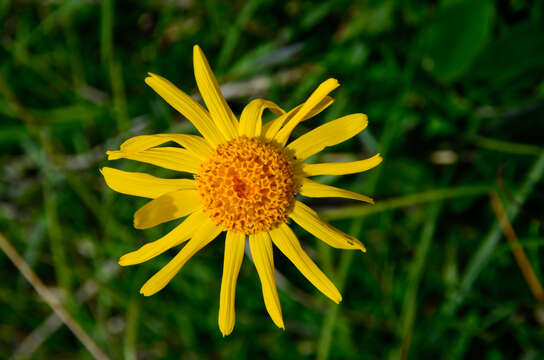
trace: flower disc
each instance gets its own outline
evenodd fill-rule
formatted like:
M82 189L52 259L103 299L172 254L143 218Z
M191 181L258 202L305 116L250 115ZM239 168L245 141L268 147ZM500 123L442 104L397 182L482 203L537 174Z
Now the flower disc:
M240 137L217 147L210 159L203 163L195 177L198 184L198 190L203 202L204 210L216 224L227 230L248 234L271 230L276 224L287 221L287 211L295 195L295 181L293 167L288 157L273 144L263 142L259 139Z

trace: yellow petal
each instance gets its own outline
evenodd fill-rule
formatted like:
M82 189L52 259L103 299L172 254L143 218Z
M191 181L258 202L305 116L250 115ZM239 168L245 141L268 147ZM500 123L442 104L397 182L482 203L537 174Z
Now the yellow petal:
M285 145L294 128L317 106L324 100L329 93L339 86L337 79L329 79L320 84L319 86L310 96L300 109L292 118L288 120L280 131L274 137L275 141L281 145Z
M134 215L134 227L138 229L146 229L162 223L177 219L188 215L202 208L201 200L197 190L180 190L165 194L149 202L138 210Z
M287 224L283 223L269 232L273 242L280 250L315 287L332 300L337 303L341 301L342 297L336 287L316 265L310 258L302 248L299 241Z
M299 193L304 196L309 197L327 198L328 197L336 197L352 199L374 204L373 199L367 196L359 194L346 190L331 186L321 184L307 178L301 178L301 187Z
M292 211L289 215L297 224L316 237L333 247L343 249L358 249L366 253L366 249L360 241L350 235L346 234L330 225L319 217L318 214L309 207L299 201L296 200Z
M272 120L265 124L263 127L262 137L267 140L272 140L277 133L283 125L291 119L301 108L304 104L300 104L287 113ZM326 96L323 100L312 109L302 120L303 121L307 120L315 116L324 110L331 105L334 101L333 97Z
M173 259L142 286L140 293L146 296L152 295L163 289L179 271L191 257L217 237L222 230L217 226L208 220L208 222L203 223L193 237Z
M273 253L272 245L269 234L265 232L249 235L249 244L252 257L260 279L265 306L269 314L276 326L284 329L284 325L281 308L276 286Z
M235 298L236 284L240 268L243 260L245 244L245 235L228 231L226 237L225 244L224 261L220 295L220 301L218 321L220 330L224 336L229 335L233 330L235 322Z
M196 189L196 184L194 180L186 179L165 179L152 176L148 174L137 172L128 172L108 167L104 167L100 171L104 177L106 183L111 189L120 193L154 199L162 195L176 190L187 189Z
M203 161L188 150L174 147L159 147L149 149L135 153L126 153L122 151L107 151L108 156L108 160L114 160L124 158L147 163L169 169L182 172L197 173L201 164Z
M201 95L204 100L212 118L225 139L230 140L236 137L238 133L237 128L237 120L222 94L217 81L211 69L205 56L199 46L195 45L193 49L194 75Z
M150 76L144 80L154 90L169 104L187 118L204 137L214 148L218 145L226 141L218 130L208 112L199 104L193 99L178 88L168 80L156 74L149 73Z
M239 131L239 136L258 137L261 135L262 125L262 115L265 109L269 109L277 115L280 116L286 113L280 107L271 101L260 99L254 99L246 106L242 112L240 120Z
M299 111L302 106L302 104L294 108L288 112L270 121L263 126L262 133L261 137L269 141L274 139L274 137L284 124L288 121Z
M120 258L119 263L122 266L127 266L142 263L159 255L173 247L182 243L189 239L197 229L200 229L201 225L209 220L208 216L201 210L199 210L191 214L180 224L167 234L155 241L144 245L137 250L126 254Z
M317 164L312 164L302 163L302 170L305 176L328 175L341 175L359 173L373 168L380 164L383 159L379 153L370 158L362 160L350 162L321 163Z
M199 136L183 134L155 134L153 135L142 135L133 137L125 141L120 147L120 151L126 153L135 153L149 149L163 144L170 141L175 142L203 160L207 160L213 151L213 149L205 139Z
M300 160L304 160L312 155L321 151L326 147L338 144L352 137L362 131L368 125L367 116L363 114L352 114L327 123L318 127L303 135L287 145L287 149L292 150L296 158Z

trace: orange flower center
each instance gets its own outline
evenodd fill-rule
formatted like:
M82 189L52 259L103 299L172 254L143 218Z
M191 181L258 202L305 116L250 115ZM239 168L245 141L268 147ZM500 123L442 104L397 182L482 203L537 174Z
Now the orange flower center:
M203 163L195 177L198 184L198 190L203 202L204 210L216 224L227 230L248 234L271 230L276 224L287 221L287 211L295 195L295 183L293 167L288 157L274 145L252 138L241 137L219 146L207 161Z

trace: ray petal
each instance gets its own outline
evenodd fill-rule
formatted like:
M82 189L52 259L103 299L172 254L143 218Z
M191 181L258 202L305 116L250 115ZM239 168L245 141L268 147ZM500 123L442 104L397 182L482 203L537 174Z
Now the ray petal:
M240 118L239 135L241 136L254 137L258 137L261 135L262 127L262 115L265 109L269 109L277 115L280 116L286 113L280 107L271 101L263 99L254 99L243 110Z
M299 193L303 196L310 197L326 198L329 197L336 197L352 199L374 204L373 199L365 195L360 194L339 188L327 185L321 184L307 178L301 178L301 185Z
M272 140L277 133L286 122L287 122L302 108L303 104L300 104L288 112L270 121L263 126L262 137L267 140ZM327 96L319 103L307 114L304 117L301 121L307 120L317 115L324 110L330 106L335 100L331 97Z
M265 306L269 314L276 326L285 329L284 325L281 308L276 286L274 264L272 243L269 234L265 232L249 235L249 244L252 257L260 279Z
M340 162L324 163L312 164L302 163L302 171L305 176L330 175L341 175L359 173L372 169L381 163L383 159L379 153L372 157L362 160L350 162Z
M152 135L142 135L133 137L125 141L120 147L120 151L126 153L137 153L163 144L170 141L175 142L191 152L198 157L204 160L208 159L213 151L213 149L203 137L194 135L180 134L156 134Z
M224 261L220 295L220 301L218 321L220 330L224 336L229 335L233 330L235 322L235 301L236 283L244 255L245 243L245 235L228 231L226 237L225 244Z
M301 246L299 241L287 224L283 223L269 232L273 242L309 281L319 290L333 301L338 303L343 299L336 287L308 256Z
M120 193L136 196L154 199L162 195L176 190L189 189L196 189L196 184L195 180L187 179L166 179L155 177L146 173L136 172L129 172L107 167L105 167L99 170L104 177L106 183L111 189Z
M138 210L134 215L134 227L138 229L145 229L173 220L186 216L202 208L201 200L197 190L177 190L163 195L149 202Z
M121 151L107 151L108 160L114 160L124 158L147 163L176 171L194 173L198 172L199 168L203 161L202 159L196 156L188 150L174 147L157 147L134 153L128 153Z
M320 218L316 212L306 205L299 201L295 201L294 207L289 215L297 224L316 237L329 245L336 248L345 249L357 249L366 252L366 249L360 241L350 235L346 234L332 226Z
M237 120L222 94L218 83L214 75L204 54L198 45L195 45L193 49L194 75L201 95L204 100L212 118L224 137L228 140L235 138L238 134L238 128Z
M292 150L296 158L300 160L304 160L312 155L321 151L326 147L335 145L349 139L363 130L368 125L367 116L363 114L352 114L327 123L316 128L301 136L286 146L288 150Z
M188 240L201 225L209 220L208 216L201 210L199 210L191 214L180 224L164 236L157 240L144 245L137 250L126 254L120 258L119 263L122 266L127 266L142 263L159 255L173 247L178 245Z
M310 96L307 100L291 119L288 120L278 133L274 137L275 141L281 145L285 145L294 128L315 108L326 98L329 93L339 86L338 80L331 78L321 83L318 87Z
M145 79L146 84L153 88L164 100L188 119L204 137L210 144L214 148L218 145L226 141L217 128L209 114L201 105L166 79L156 74L149 73L150 76Z
M218 236L222 229L209 220L206 222L201 224L199 230L195 232L193 237L171 261L145 283L139 292L145 296L152 295L163 289L179 271L190 258L214 239Z

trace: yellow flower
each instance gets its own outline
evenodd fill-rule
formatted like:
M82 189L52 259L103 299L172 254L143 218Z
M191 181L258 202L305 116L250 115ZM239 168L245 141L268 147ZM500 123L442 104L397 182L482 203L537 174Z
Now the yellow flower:
M308 197L341 197L373 203L370 197L315 182L308 177L327 174L336 175L357 173L376 167L382 160L379 154L367 159L351 162L310 164L303 162L326 147L338 144L361 132L368 125L365 114L352 114L322 125L287 144L292 131L300 122L310 119L328 107L334 100L327 95L339 86L336 79L327 79L304 102L287 113L270 100L254 99L244 109L238 121L223 96L201 48L194 46L194 71L197 84L208 111L166 79L152 73L145 80L162 98L187 118L203 136L180 134L162 134L137 136L129 139L120 146L120 150L107 152L109 160L124 158L148 163L172 170L194 174L194 179L162 179L144 173L126 172L105 166L101 171L109 187L121 193L153 199L134 214L134 228L144 229L184 217L184 221L163 237L121 257L119 264L124 266L142 263L184 242L189 241L170 262L144 284L139 292L148 297L164 288L191 257L225 230L226 236L218 323L223 336L232 333L235 321L235 286L244 254L247 235L252 257L261 282L265 306L275 324L284 329L284 324L274 277L273 243L315 287L337 304L342 298L338 290L303 250L299 241L287 223L290 219L321 240L335 248L366 250L361 242L324 222L316 212L295 198L296 193ZM262 125L262 113L267 109L278 116ZM181 147L160 147L167 142L174 142Z

